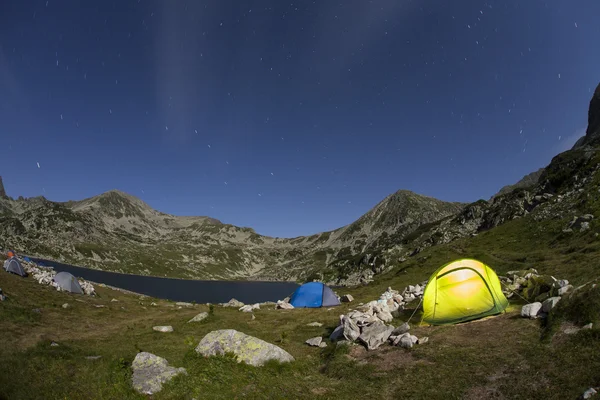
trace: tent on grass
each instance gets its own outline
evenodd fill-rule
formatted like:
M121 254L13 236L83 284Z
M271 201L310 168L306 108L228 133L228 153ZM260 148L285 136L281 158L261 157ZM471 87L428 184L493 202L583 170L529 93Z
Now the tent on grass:
M296 308L313 308L335 306L340 304L339 300L332 290L327 286L321 282L310 282L302 285L294 292L289 302Z
M502 292L500 282L495 272L488 266L474 259L461 259L447 264L438 269L430 278L423 295L423 321L433 325L452 324L467 321L501 313L508 305L508 301Z
M25 277L28 275L17 258L13 257L12 257L8 259L7 259L4 264L4 269L8 272L9 272Z
M70 292L78 294L83 294L83 291L77 279L71 274L63 271L56 274L53 279L61 289Z

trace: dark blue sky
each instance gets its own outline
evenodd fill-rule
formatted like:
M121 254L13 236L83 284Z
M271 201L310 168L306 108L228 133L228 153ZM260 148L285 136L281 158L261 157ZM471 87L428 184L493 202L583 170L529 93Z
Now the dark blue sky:
M570 147L586 128L588 99L599 80L600 2L596 0L562 1L387 0L325 1L92 1L0 1L0 137L3 148L0 170L11 197L43 195L52 200L82 199L116 188L137 196L161 211L183 215L208 215L273 236L294 236L332 229L350 223L392 192L403 188L445 200L469 202L492 196L499 188L548 163L553 155Z

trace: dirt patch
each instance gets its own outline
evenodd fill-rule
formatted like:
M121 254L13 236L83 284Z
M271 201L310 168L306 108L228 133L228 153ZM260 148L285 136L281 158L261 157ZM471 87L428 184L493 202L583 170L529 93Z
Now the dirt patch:
M354 360L360 363L370 364L375 366L380 371L388 371L400 368L407 368L417 364L434 365L430 361L413 357L412 353L403 348L384 345L376 350L368 351L363 346L354 346L350 349L349 356Z

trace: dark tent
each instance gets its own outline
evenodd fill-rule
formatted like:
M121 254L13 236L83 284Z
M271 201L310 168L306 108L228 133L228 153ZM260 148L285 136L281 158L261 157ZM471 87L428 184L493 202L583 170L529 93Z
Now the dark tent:
M339 300L330 288L321 282L310 282L302 285L294 292L290 300L290 304L297 308L307 307L308 308L313 308L335 306L340 304Z
M25 277L28 275L20 263L16 258L12 257L12 258L7 259L4 264L4 269L8 272L9 272Z
M54 276L54 280L61 289L70 292L78 294L83 294L83 291L77 279L71 274L63 271L58 273Z

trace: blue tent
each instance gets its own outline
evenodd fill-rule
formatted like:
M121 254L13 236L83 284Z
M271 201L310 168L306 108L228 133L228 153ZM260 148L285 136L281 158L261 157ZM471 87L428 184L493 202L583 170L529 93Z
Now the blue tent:
M25 256L24 255L23 260L27 262L31 262L31 259L29 257Z
M290 304L297 308L307 307L308 308L313 308L335 306L340 304L339 300L330 288L321 282L310 282L302 285L294 292L290 300Z

